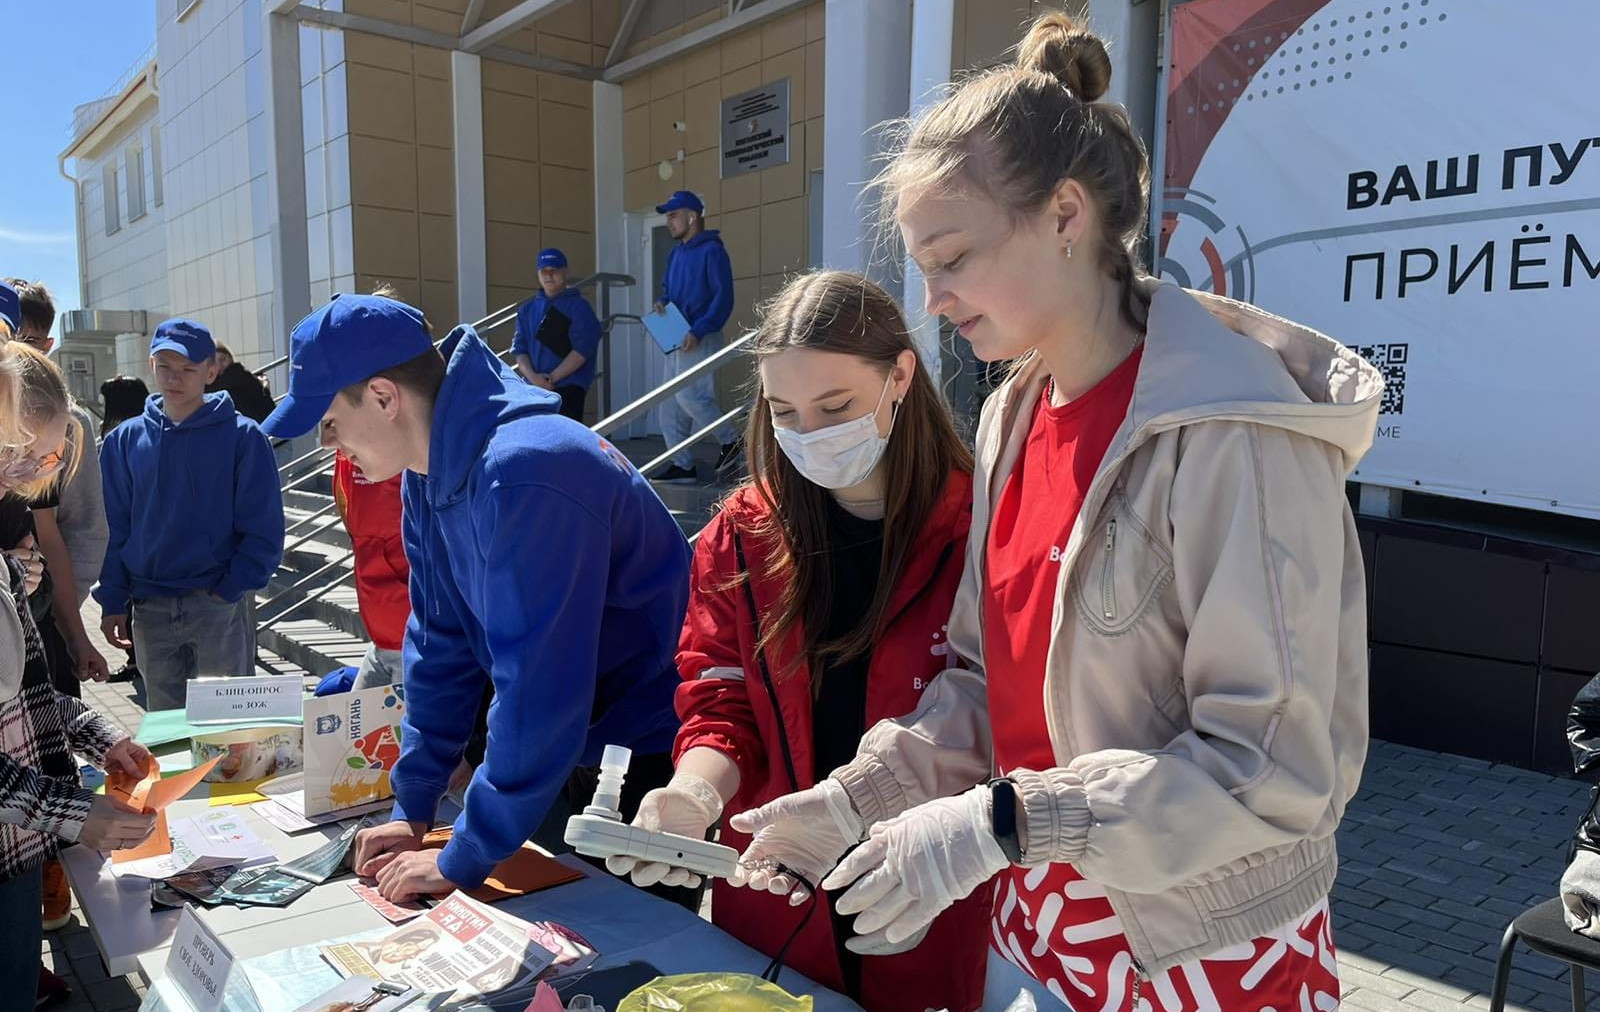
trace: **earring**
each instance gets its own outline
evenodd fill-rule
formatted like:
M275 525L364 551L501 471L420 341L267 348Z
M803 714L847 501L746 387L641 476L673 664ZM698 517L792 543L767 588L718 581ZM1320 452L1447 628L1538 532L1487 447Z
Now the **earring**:
M1065 249L1067 258L1071 259L1072 255L1073 243L1069 240L1066 245Z

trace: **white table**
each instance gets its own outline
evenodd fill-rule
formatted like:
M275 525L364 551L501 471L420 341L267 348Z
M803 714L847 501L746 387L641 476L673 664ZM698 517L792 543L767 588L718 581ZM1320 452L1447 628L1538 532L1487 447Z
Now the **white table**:
M176 928L179 911L151 911L149 879L113 877L110 859L89 848L77 845L62 852L63 863L109 975L118 977L139 970L138 956L159 951L162 962ZM234 952L240 958L306 942L311 917L324 924L329 917L347 933L385 925L386 921L356 896L342 881L334 887L318 887L285 908L222 906L206 909L207 922L223 937L225 944L244 946ZM332 825L289 836L270 824L245 805L238 808L249 826L283 862L309 854L340 833L342 826ZM167 809L169 822L204 814L209 808L209 785L202 784L190 796Z

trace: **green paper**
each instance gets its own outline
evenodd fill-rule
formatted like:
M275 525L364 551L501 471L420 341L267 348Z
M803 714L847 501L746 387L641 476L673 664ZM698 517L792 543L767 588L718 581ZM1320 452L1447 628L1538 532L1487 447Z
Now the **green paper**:
M134 741L150 747L200 736L261 727L278 726L303 726L303 717L294 717L247 720L221 723L193 724L186 721L186 711L181 709L147 712L141 724Z

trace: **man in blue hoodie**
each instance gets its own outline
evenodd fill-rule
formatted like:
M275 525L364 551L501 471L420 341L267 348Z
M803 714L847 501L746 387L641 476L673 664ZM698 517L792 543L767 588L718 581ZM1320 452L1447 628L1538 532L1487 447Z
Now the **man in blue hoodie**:
M722 348L722 331L732 312L734 295L731 263L718 231L704 228L704 205L696 194L680 189L655 209L665 215L668 232L677 243L669 255L656 311L668 303L676 306L688 323L690 332L680 347L667 355L667 379L680 375ZM706 375L678 390L673 400L661 404L659 417L665 443L670 448L686 440L692 433L710 425L724 413L717 400L714 376ZM687 485L698 480L689 448L674 453L669 467L657 475L656 481ZM737 456L737 429L726 421L713 432L721 445L715 468L720 472Z
M215 345L207 327L188 319L171 319L158 326L151 344L151 363L159 392L148 397L143 414L110 432L101 449L102 480L110 540L94 597L102 605L102 630L113 647L137 649L149 711L184 707L187 680L199 676L236 676L254 673L255 639L249 599L266 585L281 560L285 529L277 466L269 443L255 422L237 413L228 393L205 394L205 386L218 374ZM129 638L130 613L136 620Z
M587 391L595 376L595 360L601 335L601 323L580 291L568 287L567 258L562 250L548 247L537 256L537 277L542 291L519 308L512 348L518 373L535 386L557 393L561 399L560 414L577 421L582 422Z
M380 296L339 295L295 326L289 394L265 424L272 435L291 438L320 425L322 444L341 450L373 482L404 472L402 529L413 605L403 648L407 703L400 756L392 775L395 821L359 833L352 867L360 874L377 876L380 891L391 900L472 888L534 833L559 794L582 807L571 786L610 743L630 746L636 754L623 803L671 777L670 750L677 728L675 648L685 615L690 550L676 523L642 476L606 440L559 414L557 397L518 380L469 326L458 327L435 351L419 310ZM493 684L485 759L473 775L451 840L441 851L419 849L474 727L487 677Z

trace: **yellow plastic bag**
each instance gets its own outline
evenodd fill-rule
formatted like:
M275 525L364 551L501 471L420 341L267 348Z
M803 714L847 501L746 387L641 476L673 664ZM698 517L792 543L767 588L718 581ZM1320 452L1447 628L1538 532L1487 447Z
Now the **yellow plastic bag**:
M660 977L630 993L619 1004L615 1012L811 1012L812 1000L810 996L794 997L776 985L751 975L731 973L701 973Z

